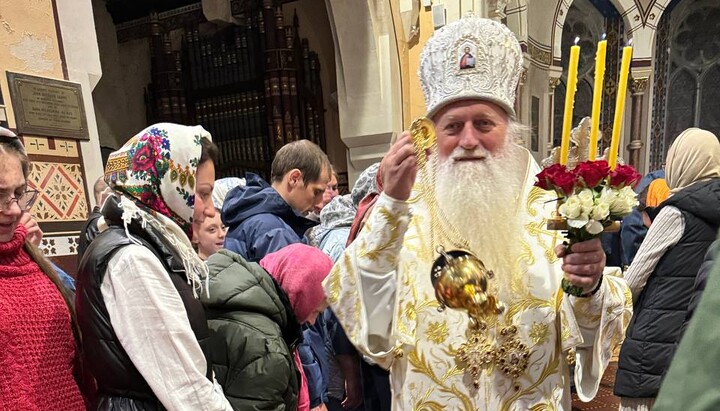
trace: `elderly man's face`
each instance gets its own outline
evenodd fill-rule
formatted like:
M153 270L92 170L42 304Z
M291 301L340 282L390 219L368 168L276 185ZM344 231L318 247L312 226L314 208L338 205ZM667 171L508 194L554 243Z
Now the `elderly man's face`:
M483 161L487 156L497 152L505 142L508 125L508 116L502 108L490 102L474 100L464 100L449 104L433 116L437 133L439 155L441 160L451 159L455 161ZM457 147L464 149L461 154L458 150L453 154Z

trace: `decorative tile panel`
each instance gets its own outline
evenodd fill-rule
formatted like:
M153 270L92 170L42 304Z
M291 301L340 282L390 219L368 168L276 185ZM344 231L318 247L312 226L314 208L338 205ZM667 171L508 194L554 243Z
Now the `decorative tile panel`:
M38 190L40 194L31 212L38 222L85 221L88 213L88 208L82 174L82 166L78 164L71 164L35 161L32 165L30 177L28 182L30 187Z

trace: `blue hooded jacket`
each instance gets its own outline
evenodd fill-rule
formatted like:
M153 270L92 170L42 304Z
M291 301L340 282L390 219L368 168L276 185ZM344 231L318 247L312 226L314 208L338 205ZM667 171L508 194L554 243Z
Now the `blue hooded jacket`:
M293 208L281 197L279 193L260 177L256 174L246 173L246 187L237 187L229 192L226 196L222 211L222 221L228 229L224 246L228 249L239 254L248 261L259 262L265 255L277 251L290 244L304 242L304 235L306 231L317 223L297 214Z

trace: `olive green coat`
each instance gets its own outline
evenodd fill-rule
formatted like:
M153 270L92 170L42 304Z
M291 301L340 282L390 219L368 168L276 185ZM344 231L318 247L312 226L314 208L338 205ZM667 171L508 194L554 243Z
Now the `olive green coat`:
M225 395L235 410L296 410L300 377L293 360L293 351L301 332L285 294L259 264L246 262L241 256L226 250L222 250L209 258L207 262L210 270L209 287L209 297L202 295L211 334L211 357L216 379L222 385Z

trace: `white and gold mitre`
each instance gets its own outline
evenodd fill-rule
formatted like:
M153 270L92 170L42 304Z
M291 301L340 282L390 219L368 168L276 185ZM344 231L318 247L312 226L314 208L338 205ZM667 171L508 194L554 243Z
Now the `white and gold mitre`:
M523 60L521 48L513 32L501 23L473 16L467 16L443 27L435 32L427 42L421 54L419 74L428 112L427 117L431 117L441 108L449 103L466 99L478 99L491 101L504 109L509 115L514 116L514 105L516 89L523 66Z

